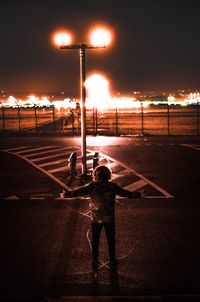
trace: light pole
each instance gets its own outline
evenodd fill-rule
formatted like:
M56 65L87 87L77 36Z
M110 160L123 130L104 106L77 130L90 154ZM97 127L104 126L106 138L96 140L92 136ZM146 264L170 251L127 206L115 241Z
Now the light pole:
M86 89L85 85L86 75L86 49L91 49L104 48L110 43L111 37L110 33L107 30L98 28L93 30L91 34L91 40L92 44L88 45L84 43L78 44L70 44L71 40L69 34L61 33L57 34L55 37L56 44L60 47L61 50L70 50L79 49L80 61L80 85L81 107L81 135L82 169L82 175L87 175L86 154Z

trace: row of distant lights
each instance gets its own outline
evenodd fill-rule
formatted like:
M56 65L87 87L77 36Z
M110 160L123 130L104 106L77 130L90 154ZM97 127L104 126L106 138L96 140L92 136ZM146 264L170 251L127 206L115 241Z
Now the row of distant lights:
M27 100L16 99L15 97L9 96L8 98L0 101L0 108L19 108L44 107L48 107L55 106L56 110L60 110L61 108L66 109L75 109L77 104L79 101L78 99L74 99L66 98L63 100L58 100L50 101L48 97L41 97L41 98L34 96L29 96ZM167 101L150 101L146 100L140 101L134 98L128 97L112 97L107 108L111 109L116 107L121 108L140 108L142 104L144 108L150 105L160 105L164 104L173 105L178 105L185 106L194 104L200 104L200 97L192 98L190 97L181 101L177 101L174 96L169 96ZM93 106L88 106L89 110Z

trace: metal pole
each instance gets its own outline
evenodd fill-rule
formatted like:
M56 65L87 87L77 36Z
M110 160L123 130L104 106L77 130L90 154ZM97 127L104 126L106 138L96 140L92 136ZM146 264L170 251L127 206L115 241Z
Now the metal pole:
M2 113L3 127L3 131L5 131L5 109L3 105L2 106Z
M200 112L199 107L199 103L197 100L197 134L199 137L200 133L199 129L200 130L199 128L200 126L200 118L199 114Z
M72 133L74 136L74 126L75 114L72 109L71 113L71 117L72 127Z
M52 108L52 112L53 124L53 131L56 132L56 128L55 117L55 107L53 104Z
M92 122L93 120L92 124L93 130L93 135L95 135L95 110L93 106L92 117Z
M86 162L86 106L85 108L86 94L85 82L86 74L86 64L85 59L86 47L88 47L84 44L81 44L80 51L80 80L81 104L82 102L81 111L81 138L82 144L81 148L82 154L82 174L85 175L86 175L87 171Z
M116 106L116 136L118 136L118 109Z
M96 136L98 133L98 114L97 107L95 107L95 130Z
M142 130L141 128L142 136L144 133L144 121L143 108L143 103L144 102L140 101L141 105L141 126Z
M170 106L168 102L167 105L167 132L169 137L170 133L170 118L169 120L170 116L170 111L169 113Z
M21 130L21 126L20 113L20 108L18 105L18 125L19 133Z
M37 110L36 106L34 106L34 110L35 124L35 132L37 135Z

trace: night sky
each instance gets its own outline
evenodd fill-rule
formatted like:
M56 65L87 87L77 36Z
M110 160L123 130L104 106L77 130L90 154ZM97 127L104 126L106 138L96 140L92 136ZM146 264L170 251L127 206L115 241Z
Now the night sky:
M179 89L200 89L200 30L199 1L193 0L184 1L176 0L159 1L149 0L134 1L129 0L117 1L102 0L96 1L59 0L55 1L6 1L2 0L0 6L1 15L0 20L1 48L0 53L0 89L10 93L18 93L24 91L28 93L49 93L64 90L68 96L79 96L79 51L67 51L56 49L51 43L51 36L54 31L60 28L65 28L73 32L75 43L87 42L87 34L90 26L99 23L112 27L115 33L112 47L104 50L87 50L87 72L99 71L108 77L112 91L116 93L130 93L136 90L150 90L159 91Z

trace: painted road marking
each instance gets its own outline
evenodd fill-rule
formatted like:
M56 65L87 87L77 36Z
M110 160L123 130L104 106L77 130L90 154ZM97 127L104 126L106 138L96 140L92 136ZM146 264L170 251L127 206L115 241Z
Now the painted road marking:
M54 146L44 146L46 147L41 147L29 149L17 152L15 153L18 154L22 154L29 153L33 151L42 150L52 148L54 148Z
M125 187L124 188L124 189L132 191L138 190L147 185L149 184L142 179L141 179L137 181L128 185Z
M147 196L144 198L172 198L174 197L165 190L148 179L141 174L136 172L135 170L130 168L122 162L118 161L113 158L106 155L102 153L99 153L100 160L99 164L103 163L114 171L112 180L116 180L121 179L123 183L123 177L129 179L130 172L131 174L132 183L123 187L131 191L137 190L145 186L149 185L161 193L162 195L156 196L158 195L152 196ZM2 150L8 153L13 154L25 160L33 166L45 174L60 185L63 189L70 190L72 189L64 183L57 177L52 174L63 171L69 169L67 163L67 159L58 159L53 162L49 161L40 165L34 163L46 159L48 160L56 157L60 157L63 155L69 154L68 152L64 152L46 156L38 158L31 159L27 158L30 157L17 152L8 151ZM53 150L47 150L42 152L44 154L51 152L59 152L63 150L69 150L74 151L74 147L67 147L62 148L57 148ZM93 156L94 152L93 150L87 150L88 154L87 155L87 163L88 169L93 163L93 159L90 157ZM81 163L81 156L78 156L77 167L80 167ZM62 166L53 168L53 165L60 164L64 163ZM51 165L53 169L43 169ZM41 152L38 152L34 154L36 156L41 154ZM135 176L140 179L134 180ZM13 147L14 151L18 148L14 148ZM38 150L38 147L33 150ZM80 147L75 147L78 148L80 151ZM45 147L42 148L45 149Z
M124 176L125 174L131 172L128 170L123 170L122 172L124 173L121 173L121 171L118 173L113 173L112 176L112 180L117 180L119 178Z
M20 155L21 154L14 153L7 151L7 153L12 154L14 154L20 158L25 160L26 161L31 165L45 174L49 177L54 181L57 183L63 188L70 191L73 190L65 184L53 175L49 173L44 169L40 167L27 158Z
M12 148L5 150L8 151L15 151L23 149L29 148L29 146L21 146L23 147Z
M66 158L62 159L59 160L59 159L52 162L48 162L43 164L39 164L40 167L45 167L51 165L59 164L63 162L66 162L67 165L69 162L69 160L67 156ZM57 155L54 157L61 157L61 154ZM81 158L81 155L80 155L76 157L78 158L77 159ZM71 154L71 152L67 152L69 153L64 153L65 155L67 154Z
M60 153L59 154L55 154L41 157L39 158L32 159L33 162L36 162L46 160L52 158L60 157L71 154L71 153L70 149L69 151Z
M55 173L63 171L67 171L69 169L67 164L66 166L64 166L48 170L47 169L48 173ZM93 162L92 158L91 160L87 160L87 163L88 165L93 163ZM76 166L78 166L82 163L80 162L76 164L78 165ZM80 157L82 156L78 157L76 158L78 159L82 158Z
M68 166L68 165L64 166L61 167L48 170L47 169L48 173L52 173L50 174L63 171L67 171L69 169Z
M161 187L157 185L153 182L148 179L141 174L136 172L135 170L128 167L128 166L121 162L117 160L116 160L113 158L102 153L101 152L101 156L103 156L114 162L128 170L137 176L145 182L152 186L153 187L165 196L165 198L173 198L173 195L172 195L165 190L161 188Z
M65 159L55 160L57 161L48 162L43 164L39 164L40 167L44 167L52 165L59 164L65 162L66 162L67 165L68 161L68 158L63 158Z
M200 151L200 146L198 145L194 145L184 144L180 144L183 146L187 147Z
M36 156L43 154L52 153L59 151L68 150L69 148L70 147L59 148L61 147L57 148L53 147L56 149L45 151L39 152L35 152L31 154L26 155L26 158L28 158Z
M3 199L8 200L18 200L19 199L16 195L13 195L9 196Z

